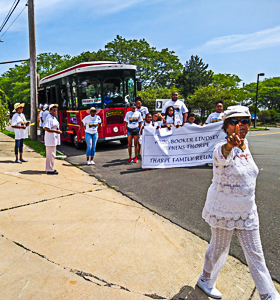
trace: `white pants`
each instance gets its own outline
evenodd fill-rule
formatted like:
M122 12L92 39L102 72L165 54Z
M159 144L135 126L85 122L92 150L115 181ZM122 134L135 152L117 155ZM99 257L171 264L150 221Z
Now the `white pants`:
M280 299L280 297L275 288L268 270L266 266L260 238L259 229L252 230L228 230L220 228L215 228L211 227L212 234L210 243L205 255L204 267L201 276L205 280L209 280L208 287L213 288L216 282L218 274L226 262L232 237L234 231L237 235L244 252L248 266L256 287L260 295L261 299L265 299L269 300Z
M46 146L46 172L53 172L54 170L54 160L56 156L56 146Z

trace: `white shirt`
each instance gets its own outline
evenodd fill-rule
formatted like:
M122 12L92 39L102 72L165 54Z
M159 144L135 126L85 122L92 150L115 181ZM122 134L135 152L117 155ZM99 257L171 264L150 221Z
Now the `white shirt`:
M88 134L93 134L98 132L98 123L101 123L101 118L97 115L96 114L93 118L91 115L87 115L82 121L86 128L85 132L90 133Z
M26 122L26 119L24 114L22 112L21 114L15 113L12 118L12 121L11 126L25 126L23 122ZM26 126L26 129L22 129L14 128L15 138L15 140L18 140L28 138L28 129Z
M145 127L152 127L157 128L157 126L159 126L158 122L156 121L157 122L150 121L152 122L148 123L145 121L143 121L142 124L143 131Z
M139 111L135 111L135 112L130 111L128 112L127 112L125 117L124 120L124 121L128 123L127 126L130 129L134 129L139 128L139 122L142 122L143 120Z
M137 112L138 110L141 114L142 119L145 119L147 114L148 112L149 114L148 108L144 106L140 106L142 107L138 109L137 107L136 110ZM143 125L143 122L142 123Z
M43 118L43 110L41 110L39 114L40 121L39 122L39 127L43 127L43 121L42 123L41 118Z
M182 101L179 100L175 101L171 100L167 102L166 102L164 106L163 105L162 113L166 115L166 110L169 106L173 106L174 110L175 120L179 120L175 123L178 124L182 125L183 121L183 114L188 112L188 110L186 106Z
M60 134L56 133L50 132L45 131L45 146L55 146L60 145ZM44 127L55 130L59 130L59 123L57 119L53 116L50 114L44 123L45 124Z
M214 112L210 114L207 119L205 123L208 124L212 123L217 122L223 121L223 118L224 112L219 113L215 112Z
M45 123L47 118L50 113L48 110L44 110L46 111L43 111L43 117L42 115L43 121L43 127L47 127L44 125L47 123Z
M222 151L222 145L226 143L226 140L215 145L213 153L213 176L212 183L208 190L206 202L203 211L202 216L210 226L214 227L223 228L228 230L237 229L243 229L250 230L258 228L259 224L257 209L255 201L255 195L256 179L259 171L253 159L248 147L248 141L245 139L246 148L243 153L242 150L236 147L232 149L228 157L224 158Z

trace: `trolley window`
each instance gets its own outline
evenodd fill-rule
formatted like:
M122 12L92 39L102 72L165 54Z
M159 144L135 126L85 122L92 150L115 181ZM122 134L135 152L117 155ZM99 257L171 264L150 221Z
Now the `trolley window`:
M96 107L101 108L102 106L101 91L101 83L97 79L91 78L92 79L87 79L83 80L79 86L80 91L81 95L81 109L87 109L93 106Z
M125 104L123 96L123 81L119 78L106 78L103 83L104 101L104 108L116 107L121 106Z
M134 79L130 77L127 77L125 80L125 102L126 104L131 103L134 101L135 95L134 93L135 89L134 84L135 86Z

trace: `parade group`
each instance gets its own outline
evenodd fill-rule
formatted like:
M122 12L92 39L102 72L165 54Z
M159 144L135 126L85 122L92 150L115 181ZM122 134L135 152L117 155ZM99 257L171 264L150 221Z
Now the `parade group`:
M185 126L202 126L215 122L223 122L222 128L227 135L225 140L216 144L213 153L213 176L212 183L208 190L206 200L201 217L211 226L211 240L205 255L204 266L196 284L209 296L216 299L221 299L222 294L216 287L216 281L219 273L226 262L233 233L237 235L244 252L248 266L261 300L280 300L280 296L276 290L265 262L260 236L259 225L259 218L255 201L256 179L259 171L250 152L246 137L251 121L251 114L247 107L239 105L229 107L223 113L223 101L217 101L214 113L210 114L205 124L194 124L195 118L193 114L188 115L188 110L184 103L178 99L178 92L172 92L172 99L165 104L161 113L150 114L147 108L142 105L141 98L137 97L131 105L131 110L127 112L124 119L125 123L124 132L128 139L129 162L137 163L140 152L141 136L146 126L154 126L158 128L167 128ZM56 117L58 107L56 103L49 106L44 105L40 115L40 123L42 139L46 147L46 174L59 174L54 168L54 160L56 153L56 146L60 144L60 133L59 124ZM101 123L100 117L96 114L97 110L92 106L88 115L81 121L85 132L87 164L94 164L95 149L98 138L98 129ZM31 124L26 121L23 111L24 104L16 103L12 120L12 126L15 132L15 147L16 163L27 162L23 157L23 142L27 135L27 127ZM135 157L132 159L132 141L134 139Z

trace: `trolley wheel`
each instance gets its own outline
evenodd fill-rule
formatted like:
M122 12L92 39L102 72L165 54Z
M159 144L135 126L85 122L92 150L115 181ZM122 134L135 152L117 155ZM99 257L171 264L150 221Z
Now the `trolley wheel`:
M78 142L77 137L78 136L74 133L72 136L72 142L76 148L77 149L79 150L83 148L83 143Z
M128 139L127 138L125 139L121 139L120 142L122 145L127 145L128 143Z

